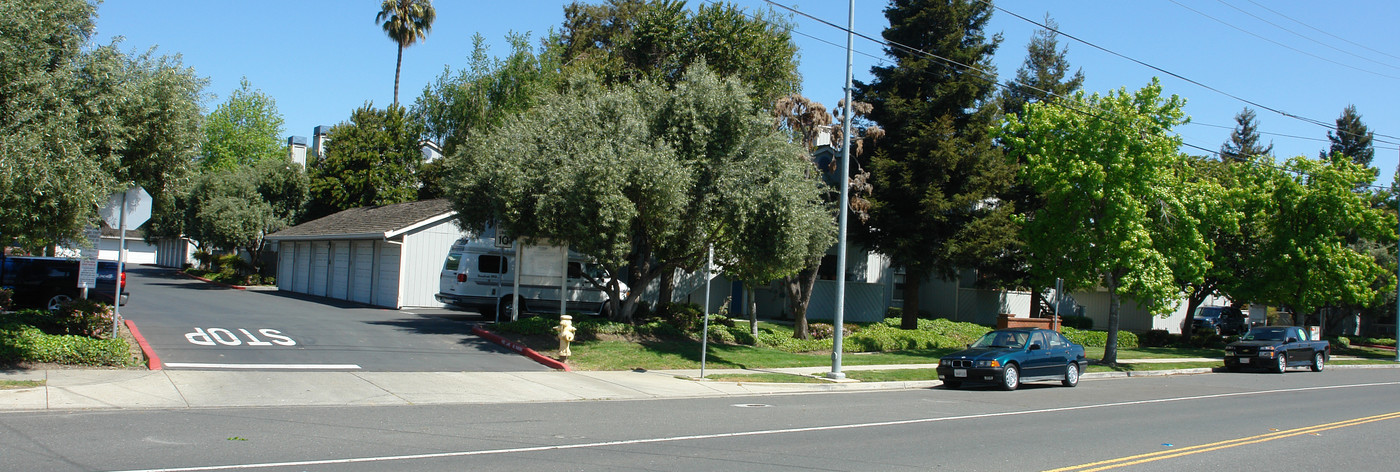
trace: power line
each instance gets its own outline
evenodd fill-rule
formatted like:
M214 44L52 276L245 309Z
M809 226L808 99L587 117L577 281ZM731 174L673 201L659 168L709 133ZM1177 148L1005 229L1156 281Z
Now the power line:
M1216 0L1220 3L1267 24L1284 31L1317 44L1354 57L1390 68L1400 69L1400 66L1395 65L1379 61L1359 55L1353 52L1324 43L1316 39L1277 24L1223 0Z
M892 41L874 39L867 35L830 22L807 13L785 5L779 4L772 0L764 0L768 3L836 29L842 32L848 32L863 39L888 47L892 52L896 50L937 60L948 65L979 73L985 76L991 73L984 69L972 66L909 46ZM1020 85L1061 100L1041 101L1048 105L1058 107L1093 118L1111 122L1131 128L1135 127L1133 123L1111 118L1095 112L1100 110L1084 109L1089 107L1072 106L1068 104L1085 105L1075 99L1035 87L1027 84ZM1205 152L1222 160L1228 158L1217 151L1186 142L1183 137L1180 145ZM1307 175L1300 171L1288 169L1276 165L1254 162L1250 164L1302 175ZM889 60L884 57L876 56L866 52L852 50L883 63L890 64ZM829 41L824 40L808 34L799 32L798 34L844 49L845 47ZM1001 83L993 77L992 82L997 87L1009 89L1011 85ZM1384 190L1390 188L1368 184L1357 186ZM1061 34L1060 32L1042 25L1046 30ZM750 18L761 21L766 21L745 13ZM1006 12L1019 18L1026 19L1012 13ZM713 4L715 0L706 0ZM1182 137L1177 133L1178 138Z
M1400 56L1393 55L1341 37L1319 28L1315 27L1270 8L1253 0L1246 0L1258 7L1294 22L1326 35L1373 52L1390 57L1395 59L1400 60Z
M1330 143L1329 139L1325 138L1295 135L1263 131L1257 131L1258 134L1291 138L1328 143ZM1198 122L1194 120L1186 124L1225 129L1234 129L1237 127L1230 126ZM1375 149L1395 151L1400 149L1400 147L1395 147L1373 146ZM1383 143L1392 144L1392 143L1382 141Z
M1305 117L1241 97L1162 68L1108 49L1088 41L1043 24L996 5L986 0L976 0L1004 13L1041 28L1069 38L1096 49L1203 88L1216 93L1267 111L1342 133L1353 133L1339 130L1323 121ZM1373 132L1373 135L1387 138L1400 140L1400 137L1392 136Z
M1344 67L1371 74L1387 78L1396 79L1400 79L1400 76L1394 76L1346 64L1298 49L1236 26L1230 23L1183 4L1175 0L1166 0L1169 2L1204 17L1236 30L1298 53Z

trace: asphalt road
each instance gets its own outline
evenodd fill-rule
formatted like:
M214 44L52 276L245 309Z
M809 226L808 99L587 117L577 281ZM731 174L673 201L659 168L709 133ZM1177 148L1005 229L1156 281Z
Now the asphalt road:
M316 370L419 371L451 372L464 371L536 371L549 369L470 333L471 325L485 320L478 314L441 309L391 310L282 292L237 290L194 280L167 269L140 267L128 271L128 291L132 294L127 306L122 307L122 316L133 321L168 368L283 370L295 369Z
M1394 470L1393 439L1400 431L1400 369L1338 370L1262 374L1215 374L1083 381L1077 389L1035 383L1017 391L928 389L853 393L632 401L392 407L270 408L76 412L29 412L0 415L0 469L68 471L156 470L260 470L287 471L632 470L677 471L726 470L954 470L958 471L1091 470L1121 466L1121 470Z

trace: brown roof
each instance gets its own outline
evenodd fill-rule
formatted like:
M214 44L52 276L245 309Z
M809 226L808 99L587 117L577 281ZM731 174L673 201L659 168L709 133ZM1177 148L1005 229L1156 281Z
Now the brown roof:
M455 214L446 198L405 203L349 209L318 219L285 229L267 236L269 240L288 239L329 239L334 238L349 239L383 238L395 236L397 232L420 225L448 219Z

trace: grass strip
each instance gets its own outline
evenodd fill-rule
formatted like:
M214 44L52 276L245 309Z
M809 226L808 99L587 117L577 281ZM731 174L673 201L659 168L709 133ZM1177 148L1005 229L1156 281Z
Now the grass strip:
M45 385L47 381L41 380L0 380L0 390L8 390L32 388L40 387Z

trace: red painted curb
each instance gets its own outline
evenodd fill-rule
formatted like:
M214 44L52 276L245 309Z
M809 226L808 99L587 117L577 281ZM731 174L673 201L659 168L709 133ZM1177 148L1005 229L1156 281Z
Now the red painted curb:
M540 354L536 351L521 344L506 339L496 334L479 327L473 327L472 332L477 335L515 351L528 357L545 366L566 371L571 371L571 369L567 364Z
M148 360L148 368L151 370L163 370L163 364L148 343L140 333L135 324L132 320L126 319L123 321L135 339L136 339L143 353Z

